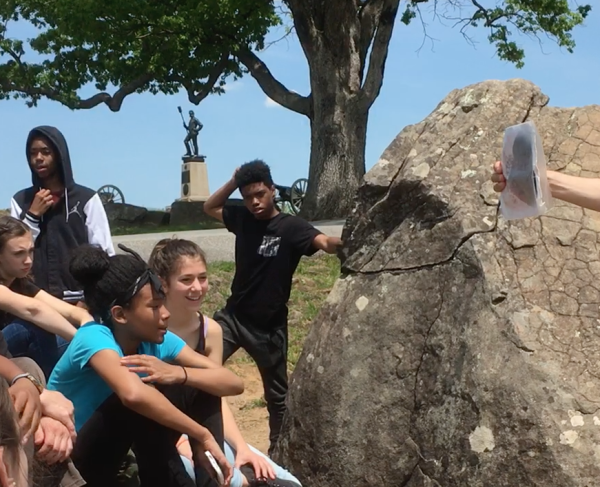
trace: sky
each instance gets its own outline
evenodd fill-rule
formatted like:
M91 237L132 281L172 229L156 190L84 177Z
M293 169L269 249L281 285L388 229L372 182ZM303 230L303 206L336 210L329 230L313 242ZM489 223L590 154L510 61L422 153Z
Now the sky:
M56 102L46 100L29 109L22 100L0 101L0 167L3 171L0 186L0 208L9 207L12 194L30 184L31 179L25 156L25 140L30 129L38 125L54 125L63 132L68 142L76 181L94 189L106 184L117 185L123 192L127 203L153 208L164 208L180 197L181 157L185 151L183 140L186 134L176 107L181 106L185 115L192 108L204 126L199 137L200 153L206 155L210 192L227 182L236 166L258 157L269 163L276 184L290 185L298 178L307 177L310 148L310 127L308 118L283 108L266 97L250 75L229 84L224 95L211 95L197 106L190 104L185 93L170 95L133 94L126 98L120 111L113 114L104 104L90 110L72 111ZM572 55L548 39L541 44L535 39L517 37L526 51L525 67L519 70L509 63L499 60L483 29L473 29L468 32L475 44L467 42L455 27L425 16L427 34L434 41L425 39L422 24L417 21L407 27L398 22L390 46L382 91L370 112L366 150L367 171L402 129L425 118L450 91L489 79L523 78L535 83L549 96L551 105L567 107L600 104L600 8L595 8L583 27L574 30L577 47ZM272 45L260 55L276 78L290 89L308 95L309 83L307 63L297 39L292 35ZM25 38L32 30L25 25L15 23L8 32L11 37ZM281 38L281 30L270 32L269 40Z

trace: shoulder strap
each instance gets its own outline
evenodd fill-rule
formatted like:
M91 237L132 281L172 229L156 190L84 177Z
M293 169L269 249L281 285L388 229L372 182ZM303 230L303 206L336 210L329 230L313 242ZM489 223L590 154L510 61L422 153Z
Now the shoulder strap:
M206 344L206 321L204 316L201 312L199 315L199 334L197 350L198 353L205 354Z

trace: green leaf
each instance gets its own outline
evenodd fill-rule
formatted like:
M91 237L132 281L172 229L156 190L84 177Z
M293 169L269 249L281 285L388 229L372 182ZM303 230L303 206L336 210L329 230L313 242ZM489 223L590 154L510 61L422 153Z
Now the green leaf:
M198 103L210 93L221 94L227 79L238 79L249 70L238 61L236 53L246 49L258 51L264 48L265 37L270 28L282 23L280 3L271 0L76 0L0 0L0 99L23 98L31 107L44 97L58 101L72 108L90 108L104 102L113 110L118 110L126 95L143 92L173 94L184 88L193 103ZM470 0L409 0L400 19L407 26L426 8L438 12L458 11L463 33L474 26L487 29L489 43L495 46L499 57L520 67L524 66L525 54L515 34L537 37L547 36L571 53L576 46L571 32L589 16L591 5L578 5L569 0L508 0L493 2ZM285 2L302 24L318 26L324 17L327 2L295 0ZM31 40L10 37L16 21L30 24L37 31ZM341 45L352 45L343 37L357 31L350 25L324 34L324 38L338 39ZM105 93L83 101L80 95L82 89L102 92L118 89L114 96ZM360 7L381 4L391 0L361 0ZM313 47L305 44L304 50L310 57ZM343 17L348 24L356 21L351 15Z
M137 82L136 92L146 91L171 94L185 87L191 95L204 91L222 93L226 77L243 75L241 67L231 55L239 46L250 46L261 50L268 29L279 22L272 3L259 0L226 0L184 1L131 0L127 1L105 0L101 2L89 0L40 0L8 1L0 0L0 18L5 22L11 19L30 22L38 29L38 35L25 44L27 49L37 55L24 57L23 41L6 37L10 27L0 34L0 54L5 61L0 67L0 98L12 95L27 98L32 106L44 95L76 108L80 101L77 92L89 83L102 92L112 85L118 87ZM207 83L216 70L220 72L214 81Z

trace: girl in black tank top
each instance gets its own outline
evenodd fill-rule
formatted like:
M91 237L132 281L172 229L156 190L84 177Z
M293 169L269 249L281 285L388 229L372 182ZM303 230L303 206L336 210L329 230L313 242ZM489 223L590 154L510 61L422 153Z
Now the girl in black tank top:
M222 365L222 334L220 325L214 320L203 315L200 309L202 301L208 290L206 260L202 251L193 241L178 239L164 239L159 242L152 251L149 261L150 265L163 281L166 294L166 307L171 313L169 320L169 330L180 336L191 344L197 339L195 351L208 357ZM230 487L240 487L245 484L251 487L301 487L300 482L257 450L250 447L244 440L235 423L235 419L224 421L225 445L224 451L231 464L240 459L245 466L235 470ZM183 438L178 444L183 458L189 459L187 441ZM224 397L221 405L223 410L230 408ZM233 418L232 411L227 411L227 418Z
M198 343L196 347L195 351L206 356L206 334L207 334L205 317L201 312L199 315L199 336Z

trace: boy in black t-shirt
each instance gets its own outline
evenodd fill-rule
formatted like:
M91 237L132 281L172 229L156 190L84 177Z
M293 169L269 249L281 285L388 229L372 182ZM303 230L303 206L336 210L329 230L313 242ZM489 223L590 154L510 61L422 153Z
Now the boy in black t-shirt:
M235 250L236 269L230 296L224 308L216 313L214 319L222 325L224 342L223 357L224 362L241 347L256 361L262 378L269 416L270 438L269 456L271 454L278 438L285 410L285 399L288 387L287 376L287 350L288 332L287 328L288 302L294 273L302 256L311 256L319 250L334 254L342 243L339 238L326 236L303 219L279 212L274 202L275 190L269 167L262 161L256 160L245 164L236 170L231 180L213 194L204 204L204 209L207 214L224 222L228 230L236 235ZM225 206L227 200L236 189L240 190L245 206Z

